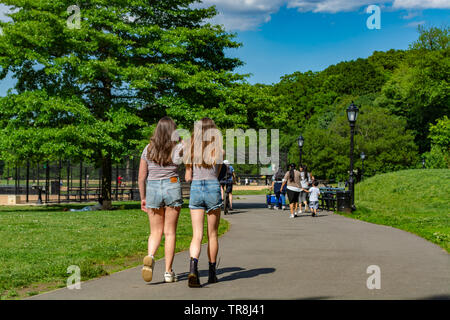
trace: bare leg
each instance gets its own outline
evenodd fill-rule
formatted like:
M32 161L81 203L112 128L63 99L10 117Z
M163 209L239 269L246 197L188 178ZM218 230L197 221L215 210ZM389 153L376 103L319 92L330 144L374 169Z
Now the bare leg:
M207 220L208 224L207 228L208 234L208 256L209 262L214 263L216 262L219 247L218 240L218 229L220 221L221 210L220 208L207 213Z
M233 204L232 201L233 197L232 193L229 193L229 198L230 208L232 209L233 208Z
M150 235L148 239L148 255L154 256L159 247L162 238L164 226L164 208L158 209L148 209L148 214L150 225Z
M175 252L176 242L176 232L179 215L181 209L180 207L176 208L168 207L165 210L164 237L165 235L165 262L166 272L172 272L172 266Z
M190 246L190 257L197 259L199 258L201 250L201 243L203 238L204 218L205 211L201 209L197 209L195 210L191 209L191 218L193 231L193 235L192 240Z

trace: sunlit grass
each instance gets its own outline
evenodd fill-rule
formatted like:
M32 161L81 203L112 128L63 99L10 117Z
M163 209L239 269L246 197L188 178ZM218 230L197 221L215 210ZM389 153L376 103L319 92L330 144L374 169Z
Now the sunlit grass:
M9 299L32 295L49 288L65 286L68 275L67 268L72 265L80 266L82 281L104 275L141 264L143 258L147 253L147 241L149 234L149 224L147 215L139 209L139 203L119 203L115 206L116 210L106 211L77 212L63 211L66 206L30 207L0 207L0 282L0 295L2 299ZM192 235L192 230L189 209L183 207L180 217L177 232L177 252L188 249ZM228 223L222 219L219 229L221 235L227 231ZM160 246L155 258L162 258L164 254L163 246ZM86 204L69 206L73 208L81 208Z
M379 175L368 179L362 183L355 185L355 204L358 210L347 216L373 223L392 226L418 235L440 246L450 253L450 170L446 169L438 170L409 170Z

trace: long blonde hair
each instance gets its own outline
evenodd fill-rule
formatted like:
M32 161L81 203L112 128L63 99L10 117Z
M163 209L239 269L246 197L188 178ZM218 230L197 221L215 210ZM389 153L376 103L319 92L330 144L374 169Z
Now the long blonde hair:
M190 146L189 150L185 155L185 160L186 166L190 166L194 165L206 168L211 168L217 164L222 163L223 159L223 142L222 135L220 131L213 120L209 118L204 118L194 124L194 132L191 137Z

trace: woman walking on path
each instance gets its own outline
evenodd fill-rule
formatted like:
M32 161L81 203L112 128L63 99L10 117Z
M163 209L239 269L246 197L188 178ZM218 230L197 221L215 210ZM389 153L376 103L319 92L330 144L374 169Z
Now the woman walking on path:
M311 186L313 178L306 165L304 165L300 168L301 180L301 187L302 189L300 193L299 206L299 214L302 214L302 202L305 206L305 213L307 212L308 206L308 193L307 191Z
M179 138L177 142L172 140L176 129L176 124L170 117L164 117L159 121L154 133L142 154L140 163L139 174L139 190L141 198L141 209L148 214L150 225L150 235L148 241L148 255L144 259L144 266L142 270L143 279L148 283L152 280L154 268L155 260L154 256L160 244L163 233L165 237L165 265L164 282L173 282L177 281L177 277L172 268L176 242L176 232L179 214L183 203L180 180L178 173L178 166L182 161L182 145Z
M188 277L188 287L201 287L200 283L198 269L198 260L200 255L204 226L204 215L207 214L207 228L208 244L207 251L209 262L209 272L208 283L214 283L218 281L216 275L216 261L219 247L218 240L218 230L220 219L222 201L220 185L218 179L223 160L222 137L213 120L206 117L195 124L194 134L191 138L191 147L189 153L185 159L186 167L186 181L191 182L190 198L189 205L191 216L193 232L193 236L190 247L190 269Z
M289 170L284 177L284 181L281 188L282 190L287 183L287 192L290 205L290 211L291 213L290 218L293 218L297 216L297 210L300 192L301 191L300 178L300 172L295 169L296 165L292 163L289 167Z

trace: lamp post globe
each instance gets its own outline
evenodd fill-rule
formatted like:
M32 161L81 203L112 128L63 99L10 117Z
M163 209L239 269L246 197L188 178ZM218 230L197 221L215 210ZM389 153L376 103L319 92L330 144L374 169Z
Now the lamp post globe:
M359 108L352 102L352 103L347 109L347 114L348 120L350 124L350 125L354 125L356 123L359 112Z
M301 135L300 135L297 140L299 148L299 167L302 166L302 150L304 143L304 137Z

